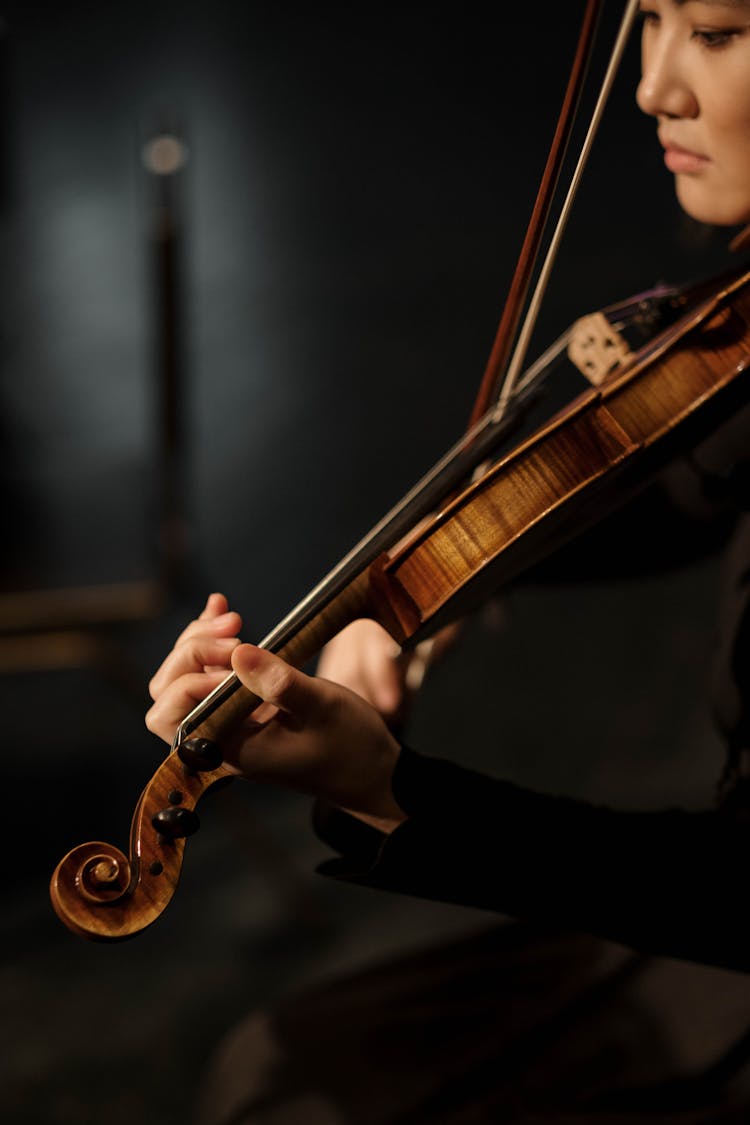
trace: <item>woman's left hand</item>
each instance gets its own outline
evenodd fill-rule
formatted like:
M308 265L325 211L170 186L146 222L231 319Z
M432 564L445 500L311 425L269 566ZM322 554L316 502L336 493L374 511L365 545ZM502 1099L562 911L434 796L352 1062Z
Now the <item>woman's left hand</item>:
M378 712L352 691L328 681L305 675L273 654L250 644L237 644L231 651L231 667L245 687L264 701L222 744L225 761L247 780L272 783L321 798L348 811L382 831L390 831L406 818L393 796L390 781L401 749ZM197 619L188 629L152 680L151 691L154 702L145 719L149 728L169 743L186 712L185 701L195 696L197 679L205 674L207 642L214 642L216 628L209 619Z

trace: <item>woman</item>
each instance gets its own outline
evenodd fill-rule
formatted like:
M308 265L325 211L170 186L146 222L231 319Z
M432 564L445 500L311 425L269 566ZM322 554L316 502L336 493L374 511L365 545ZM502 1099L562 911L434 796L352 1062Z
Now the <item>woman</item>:
M169 742L178 723L232 668L250 690L268 701L227 748L227 759L246 777L313 794L387 836L399 828L397 836L379 849L379 860L364 880L516 913L549 909L605 934L671 952L705 956L710 960L750 966L749 930L738 930L735 899L730 891L747 837L735 823L710 816L631 817L538 796L402 750L383 718L399 709L403 666L396 663L394 642L373 622L358 622L330 645L317 670L328 679L311 678L283 664L279 658L236 639L242 622L215 593L198 619L185 630L150 684L154 703L146 718L148 727ZM638 94L639 108L656 119L667 168L674 173L679 201L689 215L706 223L737 225L750 222L750 3L661 0L643 7L643 71ZM590 886L578 870L575 883L563 877L578 849L594 838L606 841L612 868L610 903L599 902L591 917ZM478 854L490 859L510 842L523 839L539 853L540 870L532 881L527 867L520 887L477 869ZM438 794L450 795L450 804L486 810L486 818L471 818L472 831L451 832L444 822L445 803ZM693 924L685 934L684 913L693 909L696 879L703 877L711 909L697 941ZM638 918L647 900L653 940L642 933ZM636 856L643 857L644 876L631 880ZM427 840L437 863L421 868ZM676 854L695 856L693 864L675 864ZM668 832L669 848L657 843ZM560 839L568 840L570 852L560 848ZM689 883L679 886L680 869Z
M357 622L327 648L315 679L286 666L279 658L236 639L242 622L215 593L196 622L189 625L149 685L154 703L147 715L148 727L168 742L182 717L233 668L243 683L266 702L225 749L228 761L246 778L279 784L320 798L318 829L344 850L345 858L328 866L328 872L369 884L481 906L524 917L548 917L645 949L746 969L750 967L750 931L743 902L734 892L743 875L748 839L747 820L730 812L625 814L572 801L541 796L402 748L385 721L403 707L405 665L397 660L393 641L373 622ZM643 5L642 76L636 97L641 110L655 118L667 168L674 174L678 198L686 213L701 222L731 226L750 223L750 1L653 0ZM732 809L742 806L745 720L734 716L731 740ZM731 650L736 669L749 627L739 609ZM592 840L607 856L608 878L605 886L589 860ZM498 874L497 860L509 848L524 855L524 862ZM750 694L745 681L732 688ZM747 592L746 574L737 605ZM748 542L742 523L738 541Z

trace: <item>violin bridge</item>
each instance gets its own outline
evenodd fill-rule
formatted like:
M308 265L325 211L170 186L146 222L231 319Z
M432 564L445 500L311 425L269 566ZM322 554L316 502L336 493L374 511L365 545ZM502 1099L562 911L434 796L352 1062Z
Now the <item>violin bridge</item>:
M624 338L610 324L602 312L596 312L579 318L570 328L567 352L568 358L593 386L598 386L619 369L633 354Z

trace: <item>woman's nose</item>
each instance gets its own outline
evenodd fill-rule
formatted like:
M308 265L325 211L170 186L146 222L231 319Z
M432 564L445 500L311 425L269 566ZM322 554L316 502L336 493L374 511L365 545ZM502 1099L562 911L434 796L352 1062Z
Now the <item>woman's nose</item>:
M656 117L663 116L675 118L696 117L698 112L698 101L680 63L679 52L674 45L665 40L643 47L642 74L636 96L637 104L643 112Z

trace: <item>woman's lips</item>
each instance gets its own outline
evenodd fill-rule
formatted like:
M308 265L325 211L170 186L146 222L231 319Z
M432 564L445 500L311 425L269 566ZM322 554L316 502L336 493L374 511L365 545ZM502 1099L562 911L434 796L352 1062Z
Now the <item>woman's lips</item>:
M709 158L697 153L690 151L668 142L663 141L665 166L673 173L696 173L702 171L710 163Z

